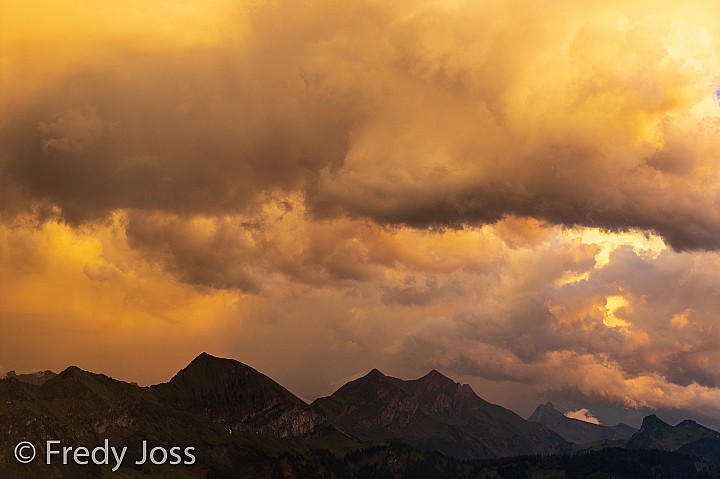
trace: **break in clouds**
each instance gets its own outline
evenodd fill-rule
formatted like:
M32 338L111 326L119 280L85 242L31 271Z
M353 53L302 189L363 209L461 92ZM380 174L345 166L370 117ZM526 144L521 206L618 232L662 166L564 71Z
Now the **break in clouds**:
M45 12L11 8L2 50L4 96L0 97L0 259L3 295L0 310L6 331L0 364L11 369L65 367L69 360L131 380L160 381L200 350L213 349L266 371L310 399L371 368L408 377L435 367L475 385L480 395L511 405L513 387L533 391L532 400L569 388L598 403L637 407L683 408L720 420L719 334L715 325L720 307L720 110L715 93L720 80L718 6L667 2L660 8L623 1L542 5L531 2L355 2L218 2L199 5L191 12L138 3L132 20L114 11L63 12L49 2ZM73 358L46 337L52 332L74 347ZM27 34L50 17L57 23L42 34ZM133 355L158 362L147 369L126 360Z

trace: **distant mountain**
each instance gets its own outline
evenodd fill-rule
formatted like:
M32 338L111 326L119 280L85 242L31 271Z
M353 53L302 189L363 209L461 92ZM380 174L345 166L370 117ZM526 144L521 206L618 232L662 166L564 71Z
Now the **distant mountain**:
M344 385L329 397L320 398L312 403L313 407L350 435L370 443L403 443L425 450L436 450L453 457L464 459L490 458L526 454L548 454L570 452L569 444L559 436L539 424L526 421L510 410L489 403L477 396L470 386L457 383L435 371L417 380L407 381L389 377L374 369L365 376Z
M623 423L613 426L609 426L599 425L567 417L557 410L552 403L549 402L544 405L539 405L528 419L528 421L539 423L558 434L566 440L576 444L582 444L596 441L617 440L626 440L639 430Z
M641 449L656 449L668 451L675 451L682 447L701 439L720 439L720 433L711 429L702 426L691 420L687 420L683 421L676 426L672 426L658 418L656 415L651 415L644 418L641 428L631 439L628 444L628 448Z
M6 373L6 378L14 378L20 381L25 383L37 385L41 385L50 379L56 376L57 374L49 370L26 374L18 374L13 370Z
M685 420L675 426L671 426L654 415L650 415L645 418L639 431L628 442L628 449L653 449L667 451L674 451L692 455L720 464L720 433L698 424L691 420Z

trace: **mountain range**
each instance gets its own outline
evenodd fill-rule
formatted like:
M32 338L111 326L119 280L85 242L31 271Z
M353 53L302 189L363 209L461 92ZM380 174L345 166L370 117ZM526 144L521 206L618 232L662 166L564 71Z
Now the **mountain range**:
M720 433L698 424L692 420L685 420L674 426L663 421L653 414L644 418L640 431L631 437L627 444L627 449L651 449L667 451L675 451L696 456L702 459L720 464Z
M348 383L330 395L308 404L268 377L236 360L217 358L203 352L168 382L144 388L72 367L56 375L48 371L32 375L8 374L0 383L0 477L14 479L34 478L163 477L204 478L389 477L534 477L532 471L583 469L596 454L614 455L634 471L655 470L662 464L690 465L690 459L698 461L697 477L713 474L720 461L720 434L688 420L673 427L650 415L637 433L625 424L607 428L564 417L550 405L540 406L528 421L509 410L481 399L469 385L459 384L434 370L419 379L409 381L387 376L377 370ZM115 475L109 465L44 464L44 444L51 439L61 440L62 446L95 448L107 443L128 446L127 458L142 457L143 441L151 448L194 447L194 462L186 464L138 464L128 459ZM619 439L623 448L573 459L571 442L588 442L600 439ZM38 445L38 460L22 465L12 458L15 445L23 440ZM647 449L658 451L649 456Z
M539 405L527 421L539 423L558 434L566 440L573 443L580 444L588 443L597 441L622 440L629 440L638 430L628 425L621 423L614 426L605 426L567 417L556 409L553 404L548 402L544 405Z
M408 381L386 376L376 369L368 374L343 386L329 397L316 399L311 405L350 435L370 443L400 442L425 450L436 450L450 456L462 459L470 459L539 454L567 453L571 450L568 443L555 433L538 424L530 423L508 409L487 402L477 396L470 386L457 383L434 370L419 379Z

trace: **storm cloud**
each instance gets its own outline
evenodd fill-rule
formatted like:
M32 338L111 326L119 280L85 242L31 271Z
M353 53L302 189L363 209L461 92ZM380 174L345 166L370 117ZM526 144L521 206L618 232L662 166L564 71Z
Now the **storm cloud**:
M338 5L332 2L237 5L217 27L218 41L166 51L103 42L88 59L82 57L43 82L31 98L11 102L1 130L3 182L15 193L5 210L57 205L66 219L76 224L103 217L118 207L183 214L245 213L270 192L300 193L314 216L351 215L390 225L461 227L495 222L506 216L526 216L553 223L624 230L639 228L658 232L676 249L716 249L720 244L720 213L717 180L720 124L713 84L719 78L716 30L705 21L713 14L669 3L661 10L624 4L540 7L526 1L497 5L462 2L395 2L391 5L360 1Z
M716 328L720 278L720 108L716 94L720 79L720 6L711 2L663 2L662 7L625 1L569 3L443 1L243 2L219 0L181 5L135 1L112 4L85 0L72 10L58 2L4 5L0 63L0 319L3 329L0 363L11 370L62 368L70 362L145 384L165 379L201 350L246 360L310 400L373 368L400 377L418 377L434 367L470 383L487 399L527 410L544 397L567 393L588 403L567 404L578 414L589 409L605 424L609 407L678 409L720 421L719 333Z

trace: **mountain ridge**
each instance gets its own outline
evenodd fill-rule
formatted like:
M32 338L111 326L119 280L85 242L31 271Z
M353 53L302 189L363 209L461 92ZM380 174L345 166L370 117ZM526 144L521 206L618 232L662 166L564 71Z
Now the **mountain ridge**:
M627 440L638 430L622 423L614 426L608 426L595 424L567 417L555 408L551 402L539 405L528 419L528 421L540 423L557 433L566 440L575 444L583 444L598 441L614 441Z
M250 431L269 434L275 437L301 436L311 432L324 421L305 402L271 379L253 368L238 361L215 357L203 352L186 367L179 371L169 382L151 386L150 389L156 391L164 400L178 400L182 406L197 413L203 413L211 420L220 423L230 431Z
M374 369L366 375L346 384L329 396L316 399L311 405L338 423L338 427L351 434L364 440L378 442L400 442L425 450L435 450L460 459L501 457L524 454L547 454L569 452L569 444L558 435L542 426L530 423L508 409L489 403L478 396L468 384L462 385L434 370L416 380L404 380L387 376Z
M645 417L640 429L628 442L627 449L651 449L682 453L696 456L713 462L720 463L720 432L711 429L701 425L693 420L684 420L674 426L670 425L653 414Z
M429 467L441 477L475 477L469 471L488 469L502 476L503 464L531 467L540 459L527 460L522 457L565 457L571 453L568 441L539 423L527 421L511 411L483 400L469 385L457 383L434 369L418 379L405 380L387 376L377 369L338 388L333 394L308 404L275 381L244 363L201 353L167 382L143 387L71 366L38 385L22 381L17 373L0 380L0 429L7 432L0 436L0 478L105 478L109 472L101 467L46 469L36 462L23 467L8 456L14 444L24 439L39 444L47 437L57 437L73 445L96 446L103 437L115 444L128 444L135 455L142 439L159 446L192 445L197 448L197 464L183 468L182 477L207 479L218 478L324 477L331 466L347 476L365 461L374 461L372 468L391 467L419 473ZM642 465L648 470L683 454L720 465L720 434L689 419L673 427L654 416L648 416L625 453L606 453ZM175 476L178 470L152 466L144 469L125 468L124 477ZM576 467L578 461L540 461L558 467ZM492 463L467 462L512 456L517 459ZM631 452L648 450L661 450L665 456ZM303 476L310 469L316 473Z

